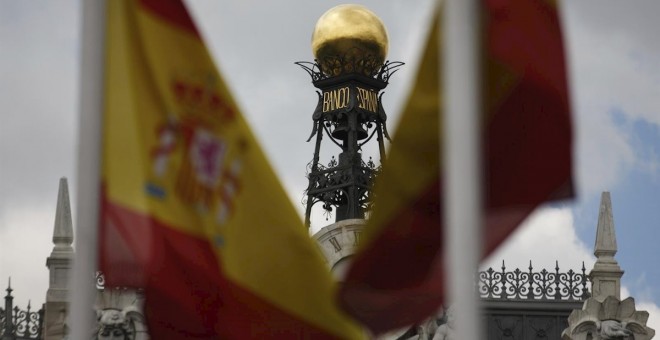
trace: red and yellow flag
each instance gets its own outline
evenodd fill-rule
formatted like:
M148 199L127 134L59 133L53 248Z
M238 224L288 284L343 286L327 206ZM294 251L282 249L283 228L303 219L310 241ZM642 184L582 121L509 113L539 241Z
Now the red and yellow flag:
M485 227L484 232L484 257L493 251L536 207L544 202L572 196L571 164L572 133L563 46L556 8L546 0L482 0L483 26L482 42L484 71L483 88L483 143ZM444 298L443 243L441 228L442 214L442 180L438 130L442 97L438 43L439 12L434 18L417 77L393 140L389 157L375 187L376 205L364 234L362 246L354 260L340 292L341 305L350 313L376 333L405 326L424 319L438 309Z
M335 287L318 249L311 239L267 162L217 70L193 22L181 0L108 0L102 169L102 203L100 239L100 265L109 286L143 287L146 297L145 311L151 339L235 339L304 338L309 339L360 338L363 332L337 309L332 298Z

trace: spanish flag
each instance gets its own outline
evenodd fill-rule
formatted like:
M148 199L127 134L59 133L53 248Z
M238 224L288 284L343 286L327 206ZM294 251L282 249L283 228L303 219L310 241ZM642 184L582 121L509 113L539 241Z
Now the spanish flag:
M145 313L151 339L361 339L363 331L338 310L332 298L335 288L323 259L271 169L215 66L194 23L181 0L108 0L107 5L107 27L102 155L100 234L100 265L108 286L125 286L143 288L146 299Z
M481 0L482 14L482 121L482 146L484 214L484 257L491 253L539 204L572 196L571 162L572 134L563 44L556 8L549 0ZM443 179L438 128L441 124L442 91L440 81L440 13L435 14L418 73L393 141L389 156L375 187L375 207L363 236L363 242L347 274L339 296L343 308L377 333L419 322L434 313L445 300L446 273L443 268L442 197Z

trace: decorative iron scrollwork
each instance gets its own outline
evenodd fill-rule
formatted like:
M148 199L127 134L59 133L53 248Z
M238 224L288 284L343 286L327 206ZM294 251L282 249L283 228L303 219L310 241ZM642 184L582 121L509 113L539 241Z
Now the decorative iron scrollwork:
M29 302L26 310L20 310L17 306L13 308L14 314L14 321L13 319L15 334L17 337L31 339L36 339L40 336L41 328L41 316L39 311L32 311L30 302Z
M13 290L10 285L6 290L5 303L6 309L0 308L0 337L3 339L41 339L43 326L44 314L43 308L37 311L33 311L31 307L31 302L28 302L27 309L23 310L17 306L13 306L13 297L11 293Z
M570 270L566 272L560 272L557 261L554 273L544 269L534 272L531 261L526 273L517 268L512 271L507 271L503 261L501 271L495 271L492 267L478 273L478 290L481 298L502 299L523 299L532 300L536 299L549 300L567 300L578 301L585 300L590 297L587 285L588 278L583 262L581 273Z
M314 83L318 81L335 77L345 74L358 74L378 80L387 83L392 76L405 63L397 61L386 61L382 64L379 64L379 58L372 56L366 56L362 58L354 58L352 53L348 53L342 56L330 56L321 60L315 60L314 62L300 61L294 63L306 71L310 76Z
M312 170L312 161L308 165L308 169L307 176L309 180L309 185L305 193L305 197L310 196L314 198L311 204L315 204L321 201L327 217L331 215L334 206L338 206L344 204L347 199L347 186L354 186L359 189L358 198L358 204L365 212L370 210L370 190L380 170L380 166L377 167L371 156L367 162L361 161L360 165L356 167L349 164L341 166L333 155L327 165L317 164L316 172ZM304 198L303 204L309 204Z

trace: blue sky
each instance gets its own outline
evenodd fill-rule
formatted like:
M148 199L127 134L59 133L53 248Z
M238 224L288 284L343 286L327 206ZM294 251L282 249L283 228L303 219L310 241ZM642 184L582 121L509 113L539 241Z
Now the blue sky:
M614 219L617 227L617 239L619 250L617 257L621 265L626 271L622 281L630 288L633 295L658 302L660 298L660 271L654 260L658 256L657 249L660 224L660 174L657 162L660 146L660 127L640 120L630 122L619 110L613 110L611 115L616 125L629 133L630 140L641 165L630 169L610 190L612 195ZM597 221L598 200L592 197L583 201L575 208L576 224L579 237L585 241L593 237L593 228Z
M530 258L538 266L552 267L556 258L564 268L578 268L582 262L593 263L592 251L601 191L611 191L619 248L616 258L626 272L623 278L625 290L637 298L638 303L650 311L656 329L660 328L660 268L657 242L660 238L660 46L659 2L652 0L635 1L634 5L613 0L564 1L562 11L569 63L575 130L575 177L579 196L575 201L539 209L497 253L483 265L497 265L504 258L509 266L525 266ZM78 1L40 1L0 0L0 143L0 289L11 275L17 303L24 307L30 298L35 304L44 300L48 277L44 262L52 248L51 238L59 177L69 177L72 204L75 210L80 18ZM302 211L300 200L306 184L305 167L312 157L313 145L305 142L309 134L316 96L307 74L294 65L294 61L311 60L310 36L316 19L339 1L286 0L278 2L187 0L220 69L295 205ZM429 0L376 1L360 1L381 17L388 29L390 41L389 59L407 62L385 91L384 100L392 132L416 66L431 4ZM317 219L315 230L326 221Z

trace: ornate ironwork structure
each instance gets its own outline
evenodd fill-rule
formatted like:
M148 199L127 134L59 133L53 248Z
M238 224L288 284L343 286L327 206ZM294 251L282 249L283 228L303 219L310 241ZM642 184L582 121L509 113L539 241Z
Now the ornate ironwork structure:
M385 157L384 138L390 139L385 125L387 117L382 105L382 90L387 86L390 78L403 63L387 61L379 67L373 67L373 60L368 57L362 59L335 57L329 57L321 62L296 62L311 76L313 85L318 89L318 103L313 115L313 127L308 142L316 135L314 156L307 168L308 186L305 192L307 196L305 222L309 228L312 208L316 203L322 203L327 215L334 210L336 221L354 218L363 218L370 207L372 184L380 168L371 158L366 163L362 158L362 147L376 135L378 143L381 163ZM325 165L320 161L321 143L324 132L333 143L342 150Z
M545 269L534 270L531 261L529 267L525 270L507 270L503 262L499 271L492 268L478 273L477 284L481 298L482 313L487 339L512 339L516 340L531 339L561 339L561 333L568 325L567 318L574 309L580 309L584 301L590 296L586 271L583 263L581 271L577 272L572 270L561 272L557 261L554 270L549 271Z
M23 310L16 306L13 306L13 300L11 284L10 281L6 292L4 309L0 306L0 339L15 340L42 339L42 335L44 315L44 308L37 311L31 310L31 305L29 302L26 310Z
M501 270L497 271L492 268L479 272L478 277L478 290L482 298L497 299L553 300L562 300L581 301L591 297L587 285L588 277L583 261L581 273L571 270L560 273L557 261L554 273L545 269L534 272L531 261L527 271L522 271L517 268L512 271L507 271L503 260Z

